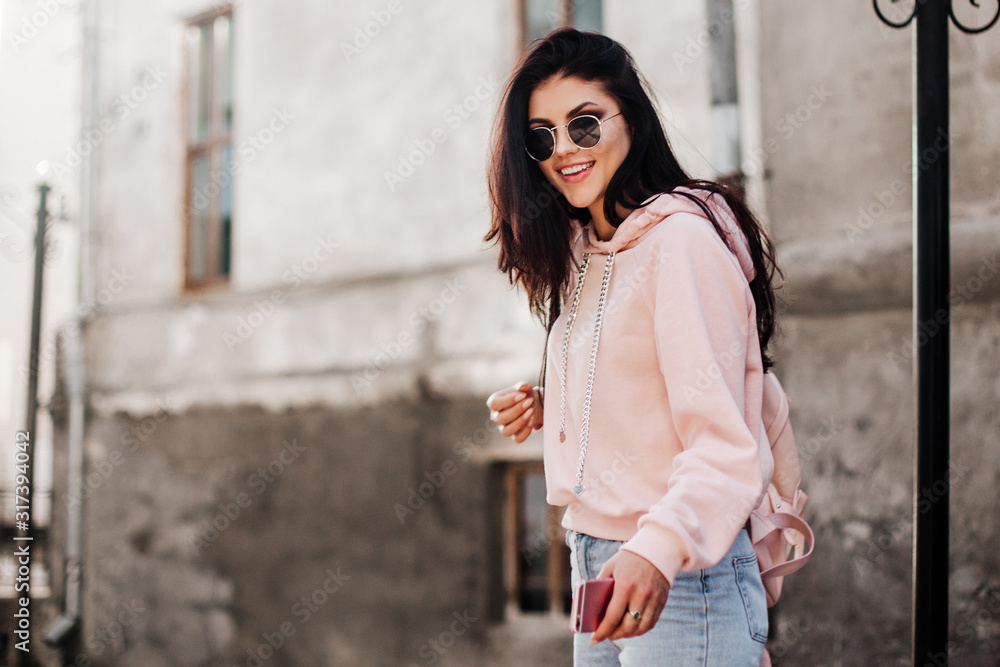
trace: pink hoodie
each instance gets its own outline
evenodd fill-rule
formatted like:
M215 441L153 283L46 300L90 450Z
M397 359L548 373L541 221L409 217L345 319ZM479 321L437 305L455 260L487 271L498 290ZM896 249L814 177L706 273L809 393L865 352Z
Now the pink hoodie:
M548 504L567 507L561 526L604 539L626 541L622 548L650 560L672 585L677 572L708 568L724 557L753 508L759 504L773 473L773 461L761 418L763 378L753 297L748 284L755 274L746 240L722 197L713 193L707 200L737 253L730 252L700 208L684 197L666 192L627 217L607 243L598 239L592 226L573 221L573 253L578 265L584 252L592 253L567 354L564 443L559 439L561 362L568 304L555 323L548 343L543 436ZM616 251L605 304L595 370L582 495L574 494L579 459L581 416L593 342L595 315L607 258L610 251ZM574 265L568 293L572 296L578 274ZM704 199L708 191L687 190Z

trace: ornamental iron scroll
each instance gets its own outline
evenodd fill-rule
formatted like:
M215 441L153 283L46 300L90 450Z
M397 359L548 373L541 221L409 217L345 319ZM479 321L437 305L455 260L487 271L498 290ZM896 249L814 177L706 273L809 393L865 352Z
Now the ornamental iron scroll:
M968 34L975 34L983 32L991 28L1000 18L1000 0L996 0L996 8L988 22L980 27L970 27L961 22L954 13L954 0L949 5L949 16L956 27ZM873 7L880 20L890 27L899 29L907 26L916 15L918 5L922 4L926 0L914 0L913 7L909 12L905 21L900 22L889 19L882 11L879 5L879 0L873 0ZM967 0L978 11L984 11L980 0ZM890 0L894 5L900 0Z

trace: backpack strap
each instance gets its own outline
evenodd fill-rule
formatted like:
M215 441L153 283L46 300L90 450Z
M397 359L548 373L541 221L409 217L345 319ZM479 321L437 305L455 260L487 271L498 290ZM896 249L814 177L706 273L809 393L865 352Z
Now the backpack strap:
M770 389L765 387L762 398L762 412L765 417L764 421L768 439L772 443L776 441L789 420L790 406L790 401L773 371L769 370L764 373L764 382L771 385Z
M806 564L812 554L814 543L814 537L813 532L809 524L796 515L783 512L775 512L763 517L755 511L750 517L752 537L755 545L771 533L777 530L790 529L796 530L806 538L809 546L807 552L790 560L780 563L761 571L761 578L784 576L796 571Z

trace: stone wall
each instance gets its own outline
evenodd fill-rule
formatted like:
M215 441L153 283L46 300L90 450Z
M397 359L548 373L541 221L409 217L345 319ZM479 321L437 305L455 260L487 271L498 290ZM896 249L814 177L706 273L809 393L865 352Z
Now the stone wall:
M255 409L167 411L136 420L123 414L92 420L88 432L89 472L85 495L87 537L83 636L88 640L85 649L95 665L341 665L506 664L519 653L518 664L560 664L553 656L568 657L569 628L545 622L519 636L495 625L502 611L499 506L503 491L493 467L472 456L487 416L481 399L458 401L429 398L416 402L399 402L355 410L292 410L278 414ZM118 637L113 622L124 612L131 617Z

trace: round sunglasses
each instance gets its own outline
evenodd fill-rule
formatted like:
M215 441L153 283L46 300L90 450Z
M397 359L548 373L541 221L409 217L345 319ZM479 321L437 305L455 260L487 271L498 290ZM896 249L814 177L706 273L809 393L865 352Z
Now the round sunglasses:
M524 143L526 151L530 157L537 161L543 161L549 159L553 154L556 142L555 130L561 127L566 127L568 135L573 144L580 148L589 149L598 145L602 136L602 123L623 113L619 112L602 120L592 115L587 114L578 116L572 119L565 125L551 128L545 127L537 127L527 132L524 138Z

